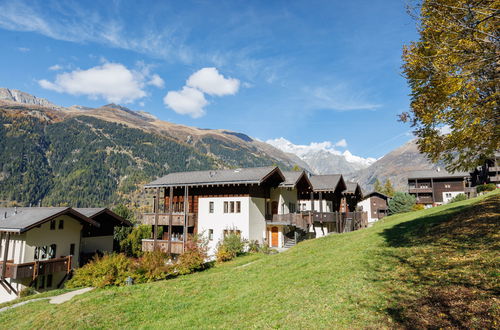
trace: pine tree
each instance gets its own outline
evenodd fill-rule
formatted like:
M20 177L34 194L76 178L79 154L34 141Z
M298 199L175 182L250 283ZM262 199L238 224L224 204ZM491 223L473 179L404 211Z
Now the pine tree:
M375 181L373 190L377 192L382 192L383 190L383 189L382 185L378 179L378 177Z
M394 188L390 180L388 178L385 182L382 193L386 195L386 196L393 197L395 192Z
M389 210L389 214L393 214L407 212L412 211L416 201L416 199L414 196L407 193L400 192L396 192L398 193L395 193L393 198L389 201L388 206Z

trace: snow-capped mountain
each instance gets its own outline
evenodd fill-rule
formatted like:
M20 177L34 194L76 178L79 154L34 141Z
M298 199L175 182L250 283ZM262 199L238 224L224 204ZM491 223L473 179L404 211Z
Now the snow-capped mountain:
M269 144L287 153L296 155L306 163L307 163L312 170L316 174L351 173L366 168L377 160L373 158L364 158L354 155L347 150L341 152L335 149L336 146L345 147L346 143L344 139L334 144L328 141L317 143L314 142L308 145L296 145L284 138L278 138L266 141Z

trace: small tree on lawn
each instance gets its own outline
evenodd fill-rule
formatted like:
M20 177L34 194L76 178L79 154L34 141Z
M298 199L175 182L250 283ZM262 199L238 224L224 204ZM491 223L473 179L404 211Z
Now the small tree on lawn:
M388 205L389 209L389 213L392 214L402 213L412 211L416 201L416 199L414 196L407 193L400 192L396 192L393 197L389 202Z
M394 188L390 180L388 178L385 182L384 187L382 193L390 197L393 197L395 192Z
M382 185L378 179L377 177L374 184L374 191L378 192L383 193L383 187Z

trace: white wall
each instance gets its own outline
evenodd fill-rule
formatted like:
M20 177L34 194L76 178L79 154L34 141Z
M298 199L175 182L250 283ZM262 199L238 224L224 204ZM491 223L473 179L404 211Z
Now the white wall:
M357 204L359 205L357 206L361 206L363 211L363 212L367 212L368 220L368 222L374 222L380 220L377 218L372 218L371 199L372 198L367 198Z
M271 202L276 201L278 202L278 214L286 214L290 213L289 203L295 204L296 210L297 212L298 208L297 191L296 189L284 188L279 187L277 188L271 188L270 194L270 198Z
M209 255L214 255L216 251L217 243L223 239L223 231L233 229L241 231L242 238L249 239L250 235L249 221L250 207L250 197L208 197L206 198L198 198L198 233L208 236L209 230L213 229L213 238L208 244L209 252L208 250ZM241 213L224 213L224 201L232 202L241 201ZM209 202L214 202L214 213L209 213Z
M463 191L459 191L451 192L447 191L449 192L443 192L442 195L443 200L443 204L447 204L448 203L456 196L460 194L464 194L464 192ZM451 194L451 197L446 197L446 194Z
M106 252L110 253L113 252L113 236L112 235L108 236L86 237L81 237L81 251L84 253L93 253L98 250L102 252Z
M265 198L257 198L251 197L249 203L249 240L257 240L261 245L266 237L265 205Z

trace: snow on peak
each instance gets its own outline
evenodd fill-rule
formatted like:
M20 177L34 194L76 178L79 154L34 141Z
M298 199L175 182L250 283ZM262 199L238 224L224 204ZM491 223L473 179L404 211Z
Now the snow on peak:
M334 147L339 147L343 148L347 147L347 143L345 139L342 139L335 143L329 141L317 142L312 142L308 145L300 145L294 144L290 141L282 137L279 138L273 139L265 141L269 144L285 152L295 154L301 159L305 160L319 153L329 153L337 156L341 156L348 162L358 164L364 167L367 167L377 160L373 158L363 158L358 156L352 155L352 153L347 150L341 152Z

